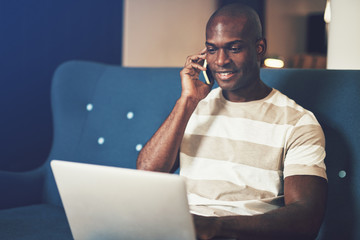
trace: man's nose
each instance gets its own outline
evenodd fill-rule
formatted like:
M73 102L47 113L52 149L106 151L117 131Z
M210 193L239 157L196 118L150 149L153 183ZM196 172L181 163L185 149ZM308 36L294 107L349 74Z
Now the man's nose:
M218 54L217 52L216 64L219 66L223 66L229 63L230 61L229 57L226 51L222 49L219 49Z

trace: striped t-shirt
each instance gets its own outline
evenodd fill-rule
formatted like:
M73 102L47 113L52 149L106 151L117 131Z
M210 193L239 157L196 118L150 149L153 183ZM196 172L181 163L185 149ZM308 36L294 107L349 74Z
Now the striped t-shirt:
M188 123L180 150L180 174L186 179L189 203L192 213L209 216L242 215L252 215L264 213L284 205L284 196L283 182L285 177L295 175L313 175L327 178L324 161L325 155L325 141L322 129L314 115L275 89L264 99L248 102L230 102L224 98L221 89L217 88L211 91L209 95L199 103Z

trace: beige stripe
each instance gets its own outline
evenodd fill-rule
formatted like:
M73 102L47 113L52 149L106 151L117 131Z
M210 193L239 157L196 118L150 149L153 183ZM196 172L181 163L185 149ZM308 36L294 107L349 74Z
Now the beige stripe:
M206 102L199 102L197 110L196 108L195 114L200 115L208 115L225 116L233 118L242 118L274 124L280 124L295 125L304 112L299 111L294 108L286 106L284 107L265 102L261 104L251 105L246 105L239 107L238 106L234 112L234 108L225 105L217 99L210 102L210 106L216 105L213 107L208 107Z
M308 111L307 112L306 110L307 114L304 114L301 118L296 125L296 126L309 125L319 125L319 124L316 118L312 112Z
M275 197L273 193L256 189L249 186L239 186L233 183L227 181L207 180L195 180L186 178L186 183L188 193L193 193L205 198L214 200L227 201L243 201L250 200L271 198Z
M327 179L327 177L326 170L323 168L315 165L313 166L301 165L297 164L293 164L288 166L284 169L284 178L289 177L287 176L302 175L312 175L321 177Z
M325 148L325 138L321 126L317 125L301 125L303 126L295 127L293 130L288 140L289 146L288 144L288 149L290 149L303 145L317 145L321 146Z
M271 103L277 106L281 107L285 107L287 106L295 109L299 111L304 111L304 108L299 105L292 99L281 93L280 91L276 90L273 89L274 95L273 93L273 97L272 97L265 99L265 102Z
M187 140L183 142L181 149L182 152L189 156L196 157L213 159L245 164L251 166L264 169L273 170L279 170L283 168L283 148L279 148L253 143L238 140L234 140L217 137L211 137L196 135L185 135L183 138ZM271 159L271 161L267 161L264 159ZM224 155L229 158L224 159Z

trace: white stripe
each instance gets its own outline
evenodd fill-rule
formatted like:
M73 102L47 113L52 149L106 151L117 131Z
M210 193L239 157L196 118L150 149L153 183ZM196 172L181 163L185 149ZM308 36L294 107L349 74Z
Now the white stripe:
M181 158L181 168L180 175L195 180L208 180L227 181L240 186L248 186L263 191L267 191L273 193L276 197L282 190L282 181L283 175L282 171L267 170L231 162L201 158L192 158L181 152L180 160Z
M193 134L214 137L218 137L232 139L230 140L245 141L280 148L284 146L285 139L276 136L286 136L294 127L290 125L279 125L273 124L241 118L233 118L225 116L205 116L193 114L185 131L186 134Z
M210 99L218 99L222 98L219 96L222 94L222 90L219 86L218 88L212 90L203 101L208 101Z
M325 157L325 151L323 147L318 145L307 145L303 146L299 146L292 149L289 149L286 156L284 165L286 166L288 165L295 164L313 166L311 165L316 165L320 167L325 169L326 168L323 160Z
M279 208L279 206L269 204L259 200L234 201L226 201L212 200L205 198L202 197L195 194L188 194L188 200L190 207L191 205L198 206L208 206L212 208L219 209L227 211L232 212L239 215L253 215L261 213L264 213L271 210ZM263 209L260 211L256 211L252 209L250 209L246 206L252 206L250 205L256 206L256 209ZM195 213L196 215L196 212L192 212Z

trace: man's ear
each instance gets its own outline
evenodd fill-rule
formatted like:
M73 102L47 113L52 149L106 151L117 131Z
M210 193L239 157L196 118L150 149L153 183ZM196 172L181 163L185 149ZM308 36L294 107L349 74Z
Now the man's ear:
M267 43L265 38L260 38L262 39L257 40L256 45L256 49L259 61L260 60L265 56L265 55L267 48Z

